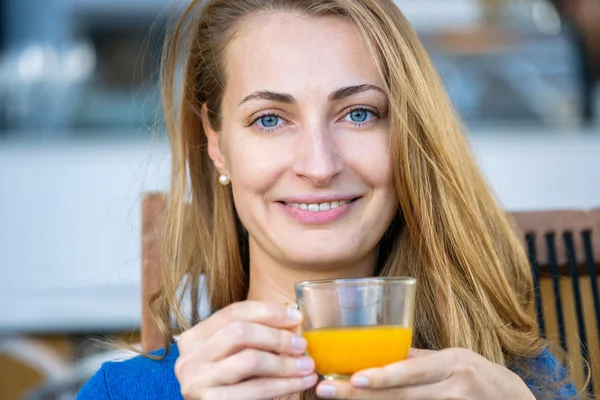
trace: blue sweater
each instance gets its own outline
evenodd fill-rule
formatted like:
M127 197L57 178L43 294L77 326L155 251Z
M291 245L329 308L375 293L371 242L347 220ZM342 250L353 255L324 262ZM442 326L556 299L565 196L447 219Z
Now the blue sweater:
M174 343L165 359L157 361L140 356L125 361L105 363L102 367L86 384L78 394L77 400L125 400L140 399L181 400L180 387L174 373L174 364L179 355L177 345ZM544 351L539 357L534 360L532 366L537 373L541 372L551 377L551 381L560 382L566 377L566 371L549 351ZM570 382L558 389L555 399L565 399L574 398L577 393L572 383ZM530 388L536 386L534 382L524 379ZM160 350L154 355L162 355L164 350Z

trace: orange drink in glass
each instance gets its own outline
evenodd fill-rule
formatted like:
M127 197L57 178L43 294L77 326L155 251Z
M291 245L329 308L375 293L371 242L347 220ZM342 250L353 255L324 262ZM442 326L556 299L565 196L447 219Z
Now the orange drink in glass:
M317 371L327 379L348 379L352 374L365 369L382 366L406 359L411 345L416 282L414 278L397 277L391 278L377 277L373 278L299 282L295 286L297 302L300 310L304 315L302 326L302 333L308 343L307 353L314 359Z

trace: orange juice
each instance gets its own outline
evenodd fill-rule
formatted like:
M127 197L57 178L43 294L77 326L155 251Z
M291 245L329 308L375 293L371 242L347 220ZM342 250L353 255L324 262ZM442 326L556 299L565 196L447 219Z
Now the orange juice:
M361 370L385 365L406 359L412 342L412 328L397 326L367 326L363 327L346 327L319 329L302 332L308 343L307 353L314 359L317 371L323 375L350 375Z

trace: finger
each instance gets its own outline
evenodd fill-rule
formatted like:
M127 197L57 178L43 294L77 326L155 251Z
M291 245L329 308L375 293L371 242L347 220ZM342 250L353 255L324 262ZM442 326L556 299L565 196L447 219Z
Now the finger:
M456 362L456 356L453 352L441 351L439 352L432 352L427 354L421 353L416 357L388 365L384 367L371 369L359 372L353 375L351 379L352 385L358 388L380 389L413 386L430 384L443 381L451 376L452 372L452 368Z
M351 383L339 381L323 381L317 386L316 392L320 399L339 399L352 400L356 399L381 400L420 400L424 399L433 400L442 400L447 398L447 391L444 390L443 382L433 384L392 389L365 389L353 387Z
M218 311L205 320L188 330L182 333L178 341L178 345L180 352L184 354L194 348L197 348L206 339L232 322L237 320L248 321L262 324L273 327L288 329L298 326L302 319L302 315L298 310L280 305L262 302L245 301L232 304Z
M234 385L207 389L203 387L196 389L193 386L188 393L182 393L184 397L188 396L191 398L200 398L204 400L223 399L227 399L236 400L240 399L251 400L267 400L286 396L306 390L314 386L317 381L317 375L314 373L303 377L291 378L262 378L250 380Z
M408 355L408 358L413 358L420 357L436 353L438 351L423 349L410 348Z
M236 321L231 323L210 337L196 350L191 354L196 353L202 356L202 359L208 362L214 362L225 358L248 348L273 352L279 354L294 355L298 356L303 354L306 350L307 346L306 340L301 336L295 334L287 330L268 327L268 326L246 321Z
M256 350L247 349L217 363L195 364L191 363L187 364L187 369L178 371L182 377L192 377L190 381L200 382L204 387L212 387L236 384L247 379L258 377L301 377L310 375L314 373L315 365L313 360L308 357L292 357L280 356L272 353Z

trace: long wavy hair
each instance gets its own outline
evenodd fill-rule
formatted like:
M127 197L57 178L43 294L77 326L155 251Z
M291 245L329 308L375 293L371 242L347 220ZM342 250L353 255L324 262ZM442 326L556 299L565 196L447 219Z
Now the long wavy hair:
M379 244L377 274L384 276L408 275L418 279L413 347L437 350L452 347L468 348L499 365L515 366L522 360L538 356L546 346L532 313L533 285L527 257L509 219L496 202L474 161L462 132L462 127L448 99L442 84L417 36L397 6L390 0L192 0L165 41L162 85L165 117L172 150L172 173L164 245L164 286L154 297L152 306L164 336L167 351L175 333L170 316L175 315L179 329L187 329L198 321L198 293L202 275L211 313L246 298L249 285L248 235L237 215L230 188L218 184L218 174L207 153L207 144L201 120L201 107L207 105L211 127L220 130L221 104L226 85L225 56L228 45L238 33L243 20L258 13L288 11L316 18L326 16L341 18L353 24L363 36L384 84L389 101L389 128L393 168L393 181L399 212ZM191 293L192 310L184 309L182 299Z

